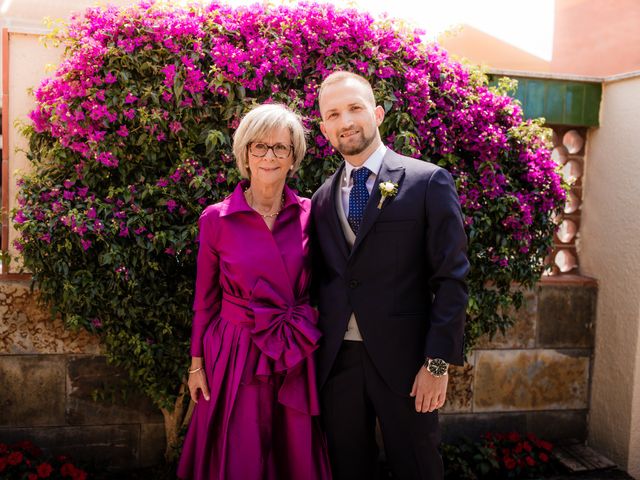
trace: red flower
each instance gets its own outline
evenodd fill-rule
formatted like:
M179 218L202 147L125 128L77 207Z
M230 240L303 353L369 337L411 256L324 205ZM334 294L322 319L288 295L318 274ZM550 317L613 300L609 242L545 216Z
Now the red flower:
M13 452L8 456L7 460L9 465L17 465L21 463L23 459L23 454L20 452Z
M542 441L539 441L539 446L544 449L550 452L551 451L553 447L552 443L544 441L540 440Z
M503 461L504 461L505 466L508 470L512 470L516 467L517 463L516 462L513 458L509 457L504 457Z
M7 452L8 450L8 446L6 444L2 443L0 443L0 454L3 454Z
M549 458L547 454L543 453L540 453L539 455L539 459L544 463L548 462Z
M7 462L7 458L5 457L0 457L0 472L4 471L5 467L6 469Z
M34 456L38 456L42 455L42 451L29 440L24 440L15 444L14 447L21 450Z
M18 443L17 442L17 447L22 449L26 451L32 450L35 447L33 443L28 440L24 440Z
M86 472L76 467L72 464L67 462L61 468L60 472L64 477L69 476L73 480L86 480L87 476Z
M86 472L82 470L78 469L76 469L72 477L72 480L86 480L87 476Z
M37 467L37 471L39 478L48 478L52 472L54 470L53 469L50 464L46 463L42 463Z
M526 464L530 466L534 466L536 463L534 459L530 456L528 456L525 458Z
M510 432L507 437L508 440L512 442L516 442L520 441L520 435L516 432Z
M67 463L63 464L60 470L60 474L61 473L63 477L68 477L66 476L72 477L75 471L75 467L73 464L67 462Z
M522 443L518 443L515 448L514 451L516 453L521 453L523 449L523 445Z
M30 473L27 478L29 479L27 480L38 480L38 475L34 474L35 473Z
M525 451L530 452L532 451L532 447L530 443L525 441L523 444L523 447Z

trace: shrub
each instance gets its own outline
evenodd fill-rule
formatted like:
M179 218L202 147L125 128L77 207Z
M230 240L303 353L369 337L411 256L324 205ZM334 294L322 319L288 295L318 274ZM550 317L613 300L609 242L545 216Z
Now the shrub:
M72 19L68 28L54 37L66 47L61 65L35 91L36 105L23 132L28 138L32 172L23 176L13 220L21 236L16 245L42 296L70 327L83 327L99 335L112 362L124 366L135 383L162 408L168 427L169 444L175 437L179 420L170 417L183 409L184 382L178 389L187 364L197 240L197 219L204 206L225 197L240 179L231 156L231 136L243 113L259 102L282 102L301 112L311 133L307 160L290 184L308 197L342 160L320 134L316 95L321 80L332 70L346 69L361 73L372 82L377 100L387 111L381 130L384 141L398 152L442 165L454 174L466 220L472 267L466 337L469 348L480 335L505 329L513 320L503 312L522 303L522 292L512 284L530 287L539 279L555 227L550 217L563 205L564 190L547 147L546 133L539 121L523 121L521 108L499 88L490 88L480 71L455 63L436 44L423 44L418 31L409 31L390 21L376 21L362 12L312 4L267 8L260 6L234 8L217 3L202 7L181 8L145 1L128 8L92 8Z
M484 480L538 478L557 472L556 462L552 458L553 445L549 442L539 439L534 435L530 433L523 436L516 432L508 433L485 433L479 441L473 441L467 438L462 438L459 442L443 445L443 458L445 465L445 477L463 480Z
M533 433L523 436L516 432L504 433L486 433L484 442L492 451L499 464L504 478L531 478L538 477L552 471L554 465L551 461L552 443L538 439Z
M9 445L0 442L0 478L7 480L31 480L44 479L57 480L61 479L82 480L87 479L87 472L77 466L66 456L45 457L40 449L31 442L26 440Z
M485 442L474 442L467 438L462 438L458 443L442 444L442 454L445 470L445 478L449 478L459 480L478 480L486 478L495 478L499 469L499 465L493 450L486 445Z

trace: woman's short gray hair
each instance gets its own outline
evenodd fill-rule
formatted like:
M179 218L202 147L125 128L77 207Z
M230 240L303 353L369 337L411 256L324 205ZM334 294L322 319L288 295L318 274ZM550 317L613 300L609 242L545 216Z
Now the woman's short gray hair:
M247 165L249 144L256 140L261 140L275 130L282 128L288 129L291 135L294 160L291 175L296 172L306 153L305 129L302 123L301 117L286 106L281 104L263 104L254 108L243 117L233 136L233 152L238 169L243 178L250 178L250 172Z

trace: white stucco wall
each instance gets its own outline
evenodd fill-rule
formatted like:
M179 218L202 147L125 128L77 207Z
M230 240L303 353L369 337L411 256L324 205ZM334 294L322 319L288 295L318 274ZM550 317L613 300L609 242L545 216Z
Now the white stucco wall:
M636 478L640 478L640 352L637 351L640 349L640 328L638 328L636 343L635 370L635 375L633 379L634 393L632 404L631 425L630 430L628 471ZM637 321L636 326L640 323Z
M581 232L581 269L583 274L597 278L599 285L595 352L589 428L589 440L592 446L612 459L636 478L640 478L640 222L638 218L640 206L640 80L640 76L604 84L600 116L600 128L590 130L587 147Z
M39 40L39 35L32 34L9 32L9 75L8 82L9 98L8 121L9 155L9 207L11 211L16 205L16 171L21 170L26 171L30 166L25 154L21 150L26 149L28 145L26 140L15 126L16 121L27 122L29 112L34 106L34 98L27 90L37 87L46 76L51 74L48 65L55 65L60 61L61 49L52 47L46 48ZM15 272L19 265L17 253L13 245L13 240L17 237L17 233L10 222L9 241L9 252L14 259L10 266L10 271Z

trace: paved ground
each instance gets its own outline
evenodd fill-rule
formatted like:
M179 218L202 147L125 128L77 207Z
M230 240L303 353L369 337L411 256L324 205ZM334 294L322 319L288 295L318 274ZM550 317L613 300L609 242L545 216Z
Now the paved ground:
M634 480L625 472L618 469L609 469L600 471L578 474L564 475L551 477L547 480L608 480L612 479L629 480Z
M621 470L613 469L596 472L548 477L538 480L633 480L633 478ZM159 470L157 469L153 471L147 470L140 470L136 472L120 473L114 477L108 476L100 477L105 480L113 478L120 480L176 480L174 471ZM447 478L444 480L457 480Z

